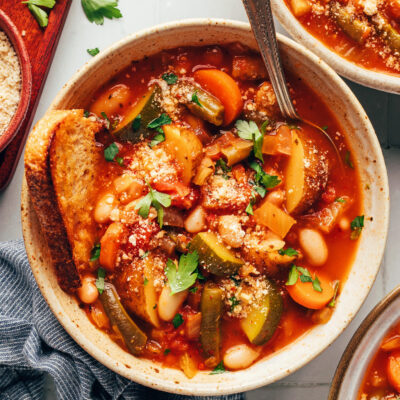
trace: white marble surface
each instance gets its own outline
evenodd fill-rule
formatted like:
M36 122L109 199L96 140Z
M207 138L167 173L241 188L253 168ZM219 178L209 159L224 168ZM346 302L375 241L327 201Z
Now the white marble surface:
M400 96L390 95L351 84L352 88L366 109L374 125L383 147L388 170L391 190L391 222L388 242L384 260L377 280L359 314L337 341L326 351L305 367L285 379L270 386L247 393L247 399L252 400L266 399L271 400L319 400L326 399L331 381L338 361L350 338L364 317L380 299L400 282L400 269L397 265L398 240L400 239L400 149L394 148L400 145ZM35 118L35 122L41 117L61 87L82 64L90 58L85 49L97 47L102 49L126 35L160 23L186 18L205 17L220 17L248 21L240 0L148 0L142 1L120 0L119 4L124 17L119 20L112 21L106 20L103 27L88 23L81 9L80 1L74 0L43 92ZM20 161L15 177L6 191L0 194L0 241L21 238L20 213L20 192L23 170L22 162ZM55 395L51 383L46 384L46 399L54 399Z

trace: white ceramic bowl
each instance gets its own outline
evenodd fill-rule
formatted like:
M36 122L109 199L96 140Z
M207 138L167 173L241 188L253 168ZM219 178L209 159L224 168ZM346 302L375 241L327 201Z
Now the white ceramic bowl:
M381 343L389 329L400 320L400 286L390 293L369 313L353 336L344 353L337 368L331 387L328 400L356 400L369 365L373 358L377 353Z
M400 78L389 74L372 71L359 66L352 62L347 60L331 50L306 30L296 18L286 4L284 0L271 0L271 4L273 9L274 14L280 23L294 39L305 46L320 57L341 75L353 81L365 86L379 90L399 94L400 92Z
M379 268L384 249L387 231L389 198L386 169L379 144L366 114L353 94L333 70L309 51L287 38L279 36L285 67L292 70L325 99L327 104L341 122L344 130L348 133L348 139L358 165L363 188L367 182L371 188L364 193L365 216L374 218L372 222L368 221L360 240L360 245L353 266L331 319L326 325L317 326L297 340L278 352L245 370L210 376L207 372L198 373L192 380L187 379L181 371L162 367L147 360L139 359L124 351L105 334L93 326L75 300L59 288L37 220L24 182L22 194L22 221L25 244L32 269L40 289L57 318L67 331L89 354L114 371L134 381L157 389L176 393L196 395L220 395L249 390L271 383L286 376L309 362L333 342L353 318L369 292ZM254 49L257 47L248 24L233 21L200 19L167 24L129 36L102 52L82 67L63 88L51 105L51 109L61 109L79 107L87 101L98 87L135 60L154 54L163 49L189 45L221 44L238 41Z

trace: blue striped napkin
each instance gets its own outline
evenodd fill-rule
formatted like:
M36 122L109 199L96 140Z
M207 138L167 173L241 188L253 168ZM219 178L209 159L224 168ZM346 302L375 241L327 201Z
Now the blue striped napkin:
M196 399L196 397L179 396L155 391L132 382L111 371L99 363L76 344L64 330L53 315L37 286L27 260L23 240L0 243L0 399L36 400L43 399L44 373L50 374L55 383L58 398L67 400L94 399L121 399L134 400L138 399L171 400ZM228 396L214 397L214 399L237 400L244 400L243 394ZM211 398L198 397L198 399L213 399Z

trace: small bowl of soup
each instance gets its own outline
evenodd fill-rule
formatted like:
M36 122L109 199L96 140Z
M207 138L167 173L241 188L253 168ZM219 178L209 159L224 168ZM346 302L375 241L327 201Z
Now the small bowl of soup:
M341 75L365 86L393 93L400 93L400 4L398 0L348 0L344 1L306 0L272 0L273 11L282 26L297 40L322 58Z
M6 147L14 137L18 130L26 114L29 104L31 93L31 88L32 82L30 61L23 39L17 28L8 16L0 9L0 151Z
M40 206L29 193L32 183L28 167L22 194L24 238L33 273L50 307L70 335L95 358L114 371L134 381L161 390L182 394L221 395L253 389L276 381L303 366L331 344L353 318L369 292L378 271L385 243L388 219L388 192L386 171L380 147L370 122L357 100L335 72L305 48L284 37L278 36L290 89L300 115L324 128L335 144L303 125L283 119L249 25L225 20L198 20L167 24L125 38L88 62L59 93L46 116L59 110L79 109L72 118L90 119L98 129L93 149L98 154L97 177L83 217L68 237L81 239L87 255L77 269L79 284L68 288L68 279L58 280L47 250L48 244L32 207Z
M400 395L400 291L398 287L389 294L370 312L356 332L348 345L341 359L333 380L328 400L397 400Z

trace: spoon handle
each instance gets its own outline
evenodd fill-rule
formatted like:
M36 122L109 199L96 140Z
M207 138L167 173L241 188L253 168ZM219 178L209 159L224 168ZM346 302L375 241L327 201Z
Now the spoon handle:
M284 117L291 119L300 119L295 109L291 100L280 58L275 29L271 8L270 0L242 0L246 10L254 35L259 46L260 51L269 75L272 86L276 95L279 107Z

